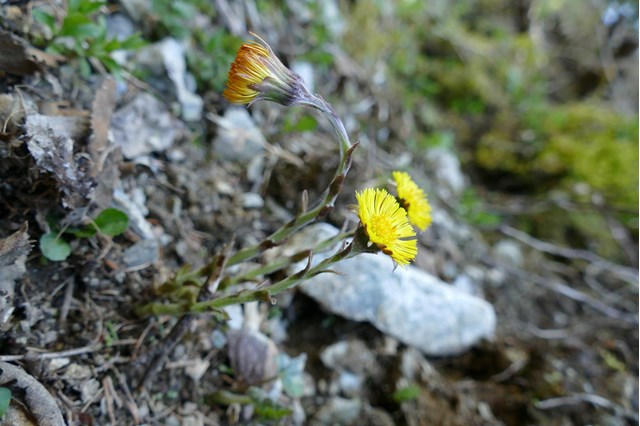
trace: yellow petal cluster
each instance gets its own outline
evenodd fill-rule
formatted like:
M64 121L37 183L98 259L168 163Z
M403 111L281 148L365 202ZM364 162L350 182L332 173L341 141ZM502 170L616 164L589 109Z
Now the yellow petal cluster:
M425 194L414 182L406 172L394 171L392 175L397 186L398 199L401 206L407 211L410 222L422 231L426 230L430 226L432 221L431 212L431 207Z
M284 105L288 105L295 101L302 88L300 79L287 68L277 57L267 43L254 34L251 34L260 41L260 43L252 41L243 44L238 51L235 59L230 68L226 88L223 94L228 101L238 104L249 104L260 99L274 101Z
M264 79L270 75L269 70L263 61L269 58L269 50L260 44L255 42L250 42L242 45L239 50L229 72L226 88L223 95L229 102L240 104L246 104L252 101L259 93L256 88Z
M395 198L384 189L367 188L360 193L356 191L356 197L358 204L358 215L370 242L374 244L384 253L390 256L398 264L405 265L416 258L417 246L416 234L408 220L406 211L400 206Z

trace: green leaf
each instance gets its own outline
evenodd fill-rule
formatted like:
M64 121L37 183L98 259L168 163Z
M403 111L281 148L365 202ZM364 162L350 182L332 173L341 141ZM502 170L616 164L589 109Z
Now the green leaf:
M131 50L135 50L145 45L146 43L139 33L135 33L130 36L120 41L120 45L119 49Z
M409 385L411 386L404 387L397 390L393 393L393 398L396 402L400 403L402 402L409 401L417 399L420 394L420 388L415 385Z
M112 236L116 236L127 230L129 223L129 219L125 213L115 208L109 208L101 212L95 220L95 223L102 233Z
M40 9L34 9L32 13L35 20L47 26L50 30L54 31L56 26L56 20L54 16L48 13L47 13Z
M86 14L88 15L98 11L103 5L106 5L106 1L99 0L95 1L90 1L82 0L84 1L79 1L77 7L76 11L80 13Z
M60 31L59 36L68 36L77 39L90 39L99 36L101 31L100 27L93 22L89 17L79 14L74 14L66 16Z
M260 419L265 420L277 420L289 415L292 413L292 409L270 399L262 389L252 387L247 390L247 394L250 398L255 411L255 415Z
M39 241L39 246L42 253L47 259L54 261L63 261L70 255L71 249L67 242L57 237L57 233L52 232L42 235Z
M7 411L8 410L11 398L11 393L10 389L2 387L0 387L0 419L2 418Z
M284 122L283 129L286 132L303 132L312 131L316 129L317 125L317 121L311 116L305 115L300 118L297 122L292 122L288 120Z

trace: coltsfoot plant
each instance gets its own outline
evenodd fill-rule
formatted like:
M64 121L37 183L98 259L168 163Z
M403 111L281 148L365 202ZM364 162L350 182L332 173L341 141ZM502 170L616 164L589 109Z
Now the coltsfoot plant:
M329 120L336 134L340 149L340 160L332 180L317 201L310 205L303 195L303 210L258 244L232 252L232 243L228 244L210 263L198 269L182 268L172 278L157 289L168 301L150 303L138 308L139 315L168 314L178 315L205 312L223 313L219 309L228 305L262 300L272 302L272 296L296 286L314 276L329 271L335 263L362 253L384 253L390 257L395 265L406 265L415 259L417 251L416 227L423 232L431 223L431 208L424 193L406 172L393 171L396 196L382 188L368 188L356 192L358 223L356 228L319 243L312 250L304 250L287 258L278 258L266 264L233 275L228 272L230 266L252 260L265 251L280 244L307 225L321 219L333 208L351 164L353 152L357 145L352 143L342 122L329 103L319 95L310 93L300 76L288 69L275 55L269 45L253 33L257 41L247 42L241 46L231 67L224 96L231 103L252 105L259 101L270 101L286 106L306 106L318 111ZM304 269L277 282L240 288L239 284L250 282L256 277L280 270L306 259L307 263ZM315 265L311 262L313 253L341 243L340 250Z

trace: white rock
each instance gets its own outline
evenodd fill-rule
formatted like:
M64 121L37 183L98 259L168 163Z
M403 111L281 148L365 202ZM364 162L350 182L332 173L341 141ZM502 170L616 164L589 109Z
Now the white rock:
M264 205L264 199L258 194L249 192L242 194L242 204L243 208L248 209L261 209Z
M81 396L82 402L86 404L88 402L96 395L100 388L100 383L96 378L91 378L82 384L80 388L81 392Z
M301 290L318 301L326 310L356 321L368 321L384 333L396 338L406 344L417 348L429 355L442 356L462 353L481 339L494 337L496 316L493 308L488 302L458 290L432 275L412 266L397 268L394 272L391 259L383 254L374 255L362 254L331 267L337 274L320 274L300 286ZM305 232L316 243L338 232L335 228L330 234L325 223L321 228L309 227ZM319 262L323 254L316 254L315 260Z

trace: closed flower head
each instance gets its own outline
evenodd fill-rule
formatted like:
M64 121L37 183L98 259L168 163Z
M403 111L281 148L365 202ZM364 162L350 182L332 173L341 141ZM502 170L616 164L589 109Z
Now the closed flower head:
M390 256L397 264L406 265L416 257L417 251L417 244L416 235L408 220L406 211L398 204L397 200L384 189L375 189L369 188L360 193L356 192L356 197L358 204L358 215L370 244L374 244L384 253Z
M411 223L422 231L426 230L430 225L432 221L431 214L431 207L424 192L416 185L407 173L398 171L394 171L392 175L397 186L398 200L400 204L407 212L409 220Z
M259 100L268 100L288 106L294 104L302 96L308 92L300 77L282 64L267 43L252 33L261 42L248 42L241 46L230 69L224 96L228 101L238 104L251 104Z

